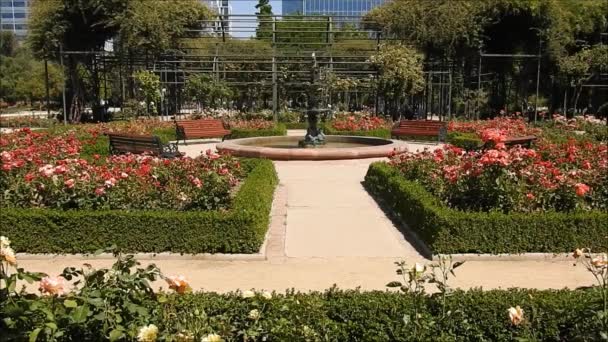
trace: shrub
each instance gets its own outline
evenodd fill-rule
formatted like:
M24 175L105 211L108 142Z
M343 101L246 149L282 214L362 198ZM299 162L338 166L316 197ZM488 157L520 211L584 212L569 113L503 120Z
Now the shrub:
M333 120L332 120L329 126L334 130L339 131L369 131L381 129L390 129L391 123L383 118L376 116L367 116L345 115L339 115Z
M597 211L566 213L544 212L529 213L465 212L448 208L442 204L440 200L428 192L421 184L408 180L400 174L398 170L385 163L375 163L370 166L364 182L365 187L390 210L395 217L408 225L431 250L434 254L473 253L568 252L582 245L590 246L595 250L604 250L608 248L608 242L605 238L606 233L605 224L608 220L608 213Z
M334 135L357 136L365 136L382 138L387 139L391 138L390 128L379 128L367 130L357 130L353 131L343 130L338 130L330 125L326 125L324 131L325 134L330 135Z
M230 210L205 211L197 212L181 212L165 210L137 210L133 211L119 210L89 210L67 211L47 209L2 209L3 218L0 223L0 231L12 237L16 250L33 253L89 253L101 248L107 247L108 241L114 241L120 250L132 252L216 253L254 253L258 251L268 227L270 209L277 178L272 162L264 160L248 160L243 162L243 168L250 171L234 199Z
M470 133L450 132L447 136L447 142L453 145L464 149L468 151L472 151L480 149L484 144L482 140L474 133Z
M285 123L286 128L289 129L307 129L308 127L308 123L306 122L287 122L289 123ZM320 124L319 126L321 126Z
M230 139L236 139L253 137L266 136L283 136L287 135L287 130L284 124L277 124L269 128L263 128L259 129L255 128L231 128L231 132Z

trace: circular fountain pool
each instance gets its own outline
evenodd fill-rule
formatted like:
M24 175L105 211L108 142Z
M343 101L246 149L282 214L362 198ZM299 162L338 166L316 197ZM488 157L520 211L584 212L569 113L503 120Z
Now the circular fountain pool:
M390 155L396 149L401 146L393 141L379 138L351 136L330 136L325 137L326 144L314 147L299 148L299 142L304 137L292 136L259 137L231 140L227 141L217 145L218 151L231 154L236 156L247 157L263 158L275 160L325 160L356 159L386 157Z

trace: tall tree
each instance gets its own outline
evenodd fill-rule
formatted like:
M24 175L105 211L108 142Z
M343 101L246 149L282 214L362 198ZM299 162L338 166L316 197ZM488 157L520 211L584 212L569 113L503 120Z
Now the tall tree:
M16 37L14 33L10 31L0 31L0 55L5 56L10 56L8 57L14 56L17 49L17 42Z
M376 54L370 57L370 61L378 70L379 75L376 86L378 93L382 94L385 104L386 113L392 115L396 121L405 101L409 95L415 94L423 90L425 83L422 61L424 56L411 47L401 44L386 44L380 47L380 51Z
M272 37L272 17L273 13L272 11L272 7L269 0L259 0L255 7L257 10L256 14L258 21L258 26L256 30L256 38L261 39L268 39Z
M59 49L68 52L64 57L69 81L69 120L75 122L80 121L82 110L86 102L91 102L95 105L99 105L99 80L98 69L95 64L95 52L101 51L108 40L115 39L126 49L132 46L137 51L152 49L157 52L176 42L176 38L184 33L187 28L200 26L199 20L204 19L209 12L199 0L150 1L146 0L34 0L31 6L29 43L37 56L59 59Z

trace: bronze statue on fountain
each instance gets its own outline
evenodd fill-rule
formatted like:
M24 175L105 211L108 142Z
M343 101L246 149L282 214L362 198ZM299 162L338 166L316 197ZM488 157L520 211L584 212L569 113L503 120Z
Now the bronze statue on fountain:
M330 110L325 108L319 108L320 99L322 96L322 86L320 83L320 69L317 63L315 53L312 54L313 62L311 73L311 83L308 96L308 101L307 120L308 124L307 133L304 140L299 141L299 147L314 147L325 144L325 136L322 131L322 129L318 127L318 120L320 116L326 114Z

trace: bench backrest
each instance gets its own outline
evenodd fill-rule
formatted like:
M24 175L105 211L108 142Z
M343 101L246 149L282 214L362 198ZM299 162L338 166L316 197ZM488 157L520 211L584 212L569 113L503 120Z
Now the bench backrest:
M181 137L183 134L183 138L188 137L188 138L205 137L224 136L229 134L229 130L226 129L223 122L221 120L213 119L203 119L201 120L188 120L176 121L176 125L178 133L178 137Z
M224 124L221 120L211 119L205 119L201 120L188 120L176 121L176 125L184 127L185 130L201 128L206 129L212 129L225 130Z
M107 133L106 135L109 137L110 151L112 154L129 153L137 154L148 153L156 155L162 154L162 144L159 137L154 136Z
M434 132L439 133L444 126L445 128L445 122L434 121L412 120L401 120L395 129L399 131L423 131Z
M439 129L445 125L445 122L438 121L422 120L404 120L400 121L398 126L399 128L404 127L428 127L435 128Z

